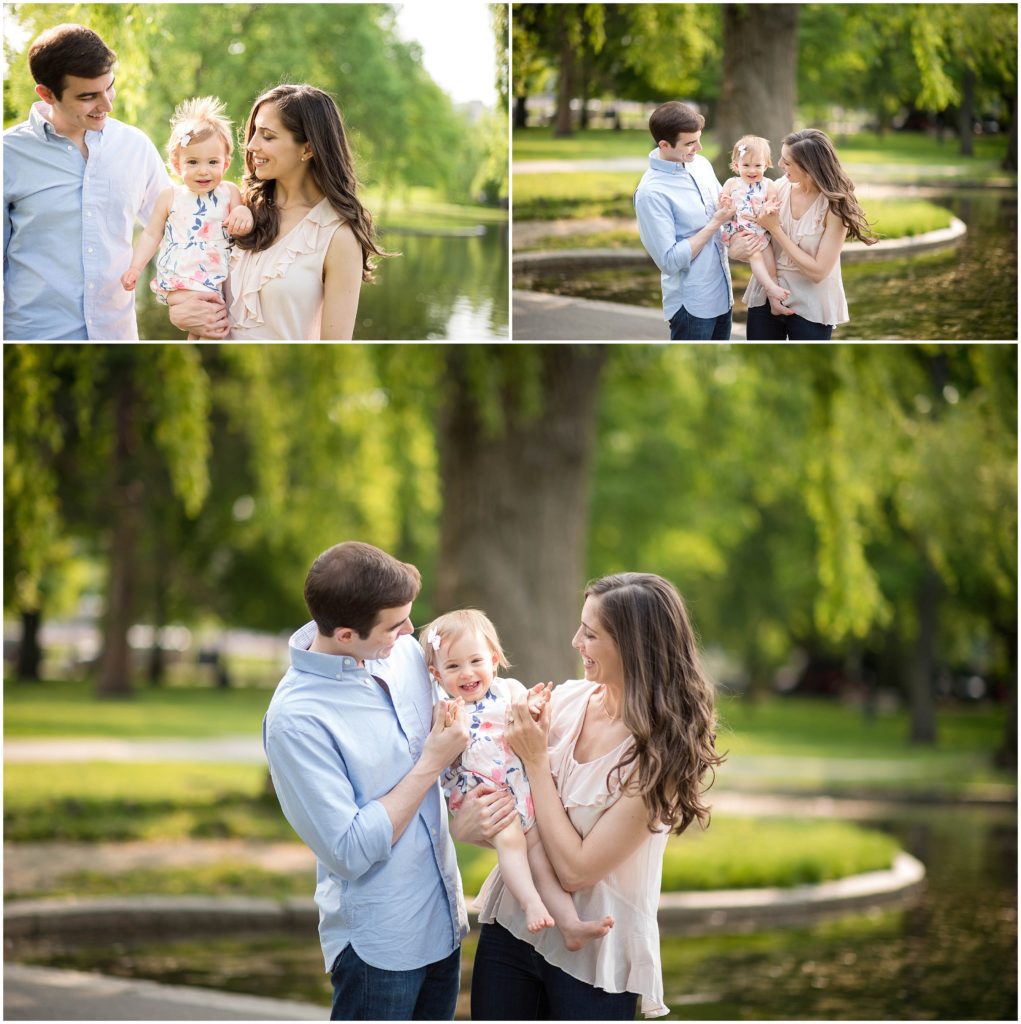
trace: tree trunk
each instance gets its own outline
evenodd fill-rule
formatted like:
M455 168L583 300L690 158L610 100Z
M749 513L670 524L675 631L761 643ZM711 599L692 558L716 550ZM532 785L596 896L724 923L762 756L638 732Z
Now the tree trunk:
M753 134L770 140L774 165L778 159L783 138L793 130L796 98L796 71L798 55L799 4L741 4L723 5L723 62L721 90L715 124L706 124L720 144L720 154L714 165L721 182L730 176L729 163L733 145L743 134Z
M527 127L527 96L520 95L515 97L513 117L513 125L514 129L523 129Z
M38 608L21 612L21 635L18 647L15 676L20 682L38 682L40 678L40 669L42 654L39 639L41 624L41 612Z
M555 682L577 676L578 664L570 643L576 628L584 587L590 472L595 438L598 385L607 350L601 346L551 345L480 350L454 345L446 359L453 398L440 414L440 472L443 491L440 554L435 605L441 610L474 605L487 613L495 623L516 677L528 685L551 679ZM473 392L472 369L481 360L490 360L491 378L503 378L483 396ZM496 403L505 417L503 429L487 430L479 404ZM538 407L532 415L521 413L517 395L538 394Z
M1016 625L1012 628L1001 628L999 632L1005 643L1009 663L1007 683L1011 690L1010 705L1006 719L1004 732L1000 745L993 756L994 764L999 768L1016 773L1018 765L1018 721L1017 630Z
M110 565L104 633L104 646L97 684L97 695L101 697L126 697L132 693L128 632L134 616L134 576L141 509L142 484L135 477L134 454L137 448L137 396L129 362L123 361L115 369L118 378L114 414L115 424Z
M964 72L961 101L958 109L959 155L972 156L974 152L972 124L974 113L975 72L968 67Z
M927 555L923 555L924 563L922 579L916 596L917 632L907 673L910 721L910 741L915 744L936 745L935 679L937 619L940 585L939 578Z
M575 67L576 56L570 34L568 21L570 14L565 6L559 9L560 23L560 52L557 94L557 106L555 118L554 133L556 137L572 136L573 131L570 105L574 89Z
M1017 107L1015 95L1004 96L1004 100L1010 113L1010 124L1008 134L1008 144L1006 153L1001 164L1002 168L1007 171L1016 173L1018 166Z

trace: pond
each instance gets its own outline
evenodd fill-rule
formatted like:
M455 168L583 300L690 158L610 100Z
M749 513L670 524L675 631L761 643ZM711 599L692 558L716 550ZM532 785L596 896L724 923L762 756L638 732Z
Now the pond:
M998 190L964 190L932 199L950 210L969 227L963 242L952 249L894 259L867 260L845 265L842 272L852 322L834 331L834 340L1016 340L1018 319L1017 236L1017 195ZM659 308L660 302L659 271L627 269L580 271L515 274L514 287ZM746 308L740 299L750 274L745 267L734 264L735 322L746 321Z
M381 236L382 248L401 254L381 262L375 283L362 287L355 333L355 340L429 340L480 341L506 339L509 335L508 292L508 230L505 225L484 227L479 235L413 234L390 231ZM138 289L138 321L141 340L181 340L186 336L169 325L164 308L154 301L147 285L149 274L145 276L146 285Z
M872 825L890 832L927 867L927 890L910 909L852 915L806 927L694 938L662 937L666 1001L673 1019L962 1019L1017 1020L1017 817L1011 810L897 807ZM329 1007L329 988L315 936L264 935L92 948L36 958L58 966L305 1001ZM476 933L464 945L463 995L457 1019L467 1019L467 991Z

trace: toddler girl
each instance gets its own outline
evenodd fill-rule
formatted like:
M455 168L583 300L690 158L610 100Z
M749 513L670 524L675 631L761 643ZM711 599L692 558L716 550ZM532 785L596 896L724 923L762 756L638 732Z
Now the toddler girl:
M769 141L763 138L747 135L739 139L732 151L731 168L740 176L728 179L720 194L729 196L735 211L734 217L721 228L727 245L735 233L742 230L765 236L767 232L753 218L759 213L766 201L777 199L775 184L764 177L765 170L772 165ZM752 254L749 259L752 272L766 292L772 313L782 315L793 312L782 304L791 293L779 285L776 279L775 257L770 245L761 252Z
M525 689L518 680L497 678L497 667L508 665L492 622L481 612L470 608L444 614L423 629L420 638L429 671L448 697L461 704L469 725L470 737L466 749L443 777L451 812L457 814L466 793L478 785L486 783L509 789L515 799L519 817L493 838L504 883L525 910L528 931L535 932L557 925L568 949L576 950L607 933L614 923L611 916L598 921L583 921L578 917L572 897L562 889L538 838L530 789L521 763L504 738L505 717L513 696ZM536 719L548 701L552 683L535 685L529 692L528 708Z
M149 284L161 302L166 303L169 295L178 290L212 291L220 295L227 276L231 242L228 234L246 234L253 228L253 215L243 204L237 185L222 180L231 160L233 145L230 122L223 114L224 105L213 96L184 101L175 110L168 150L170 167L184 183L162 191L146 229L135 244L131 266L121 277L122 287L133 291L139 276L158 248L157 275ZM187 340L198 340L193 334Z

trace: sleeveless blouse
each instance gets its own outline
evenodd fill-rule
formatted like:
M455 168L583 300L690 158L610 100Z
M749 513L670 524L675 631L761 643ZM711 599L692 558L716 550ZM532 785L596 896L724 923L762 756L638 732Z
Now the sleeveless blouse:
M557 927L530 934L526 927L524 911L503 884L498 865L489 876L478 897L479 923L497 922L518 938L532 946L547 961L579 980L610 993L630 992L641 996L641 1010L645 1017L661 1017L670 1011L664 1004L657 915L661 888L662 862L669 833L666 829L650 834L639 848L593 887L571 894L580 917L588 921L612 914L616 923L607 935L574 952L567 950ZM607 775L632 740L630 736L615 749L591 761L579 764L573 755L590 698L598 685L581 679L556 686L551 697L551 726L548 740L550 767L562 802L573 826L583 838L592 830L603 813L621 797L621 785L614 777L612 789L607 789Z
M225 290L233 340L320 340L324 294L323 269L327 248L342 219L325 196L302 220L265 250L256 252L235 247L231 257L230 274Z
M797 313L810 322L834 326L850 321L842 280L839 256L827 277L817 283L810 280L775 240L772 244L776 262L778 283L791 292L789 302ZM829 206L826 197L821 192L800 218L795 218L791 212L790 196L791 184L785 177L776 182L780 202L779 219L784 232L802 250L813 257L817 254L823 235ZM753 276L742 298L749 308L765 304L767 299L764 289Z

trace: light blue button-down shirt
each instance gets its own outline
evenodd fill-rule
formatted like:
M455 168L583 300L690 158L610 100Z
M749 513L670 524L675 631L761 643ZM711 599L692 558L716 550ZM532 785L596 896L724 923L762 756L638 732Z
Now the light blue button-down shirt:
M725 314L733 305L733 295L727 254L719 231L692 260L689 238L705 227L717 207L721 187L708 160L697 154L689 164L660 159L657 148L650 153L648 167L635 192L634 201L642 243L660 270L665 320L669 321L682 306L695 317L710 318Z
M291 665L275 691L264 720L263 741L276 793L287 821L316 855L320 938L327 971L349 943L368 964L386 970L412 970L448 957L458 946L468 928L456 856L438 783L429 790L409 826L392 847L392 825L379 799L401 781L418 760L431 724L434 694L419 645L410 635L400 638L388 658L359 665L354 658L308 651L317 630L314 621L299 629L289 640ZM372 676L387 682L388 694Z
M119 277L131 264L133 231L136 220L148 221L161 191L171 183L157 149L142 131L109 117L102 131L86 131L85 140L89 155L87 161L74 143L60 135L48 119L49 105L40 101L33 106L28 120L4 132L4 337L12 340L134 340L138 338L133 293L123 290Z

